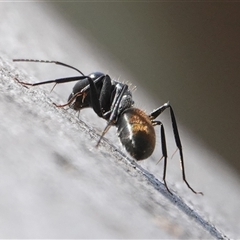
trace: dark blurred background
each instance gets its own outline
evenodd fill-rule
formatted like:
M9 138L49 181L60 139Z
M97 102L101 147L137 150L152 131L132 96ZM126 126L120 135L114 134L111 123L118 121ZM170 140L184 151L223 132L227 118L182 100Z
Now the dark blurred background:
M71 22L77 31L84 29L86 36L90 37L112 54L139 80L137 84L147 89L155 98L160 105L169 100L174 108L179 121L193 132L208 146L215 151L236 169L240 172L239 149L240 118L239 107L240 98L239 94L240 32L240 3L222 2L148 2L106 2L52 3L56 10L60 11L63 18ZM63 38L71 38L71 36L63 36Z

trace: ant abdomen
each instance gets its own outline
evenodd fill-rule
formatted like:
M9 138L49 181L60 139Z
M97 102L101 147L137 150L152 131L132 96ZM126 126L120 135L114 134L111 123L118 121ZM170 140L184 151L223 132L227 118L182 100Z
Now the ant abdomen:
M128 108L121 114L119 118L117 123L118 135L122 144L130 155L137 160L142 160L147 158L152 155L154 150L156 141L155 132L154 128L150 119L148 115L143 111L139 109L135 108Z

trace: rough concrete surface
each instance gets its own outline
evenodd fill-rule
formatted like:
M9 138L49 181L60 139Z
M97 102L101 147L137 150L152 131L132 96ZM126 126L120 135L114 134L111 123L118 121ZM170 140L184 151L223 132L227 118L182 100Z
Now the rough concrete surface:
M91 111L82 111L79 119L75 112L54 107L53 102L63 103L70 92L70 87L59 87L51 93L49 87L26 88L20 85L15 78L29 82L61 77L66 69L55 72L56 66L21 63L13 63L10 58L40 58L63 61L66 53L64 48L67 44L60 36L73 36L68 40L68 55L65 62L81 63L81 68L85 72L99 69L103 69L120 72L122 68L117 68L111 63L98 61L103 55L97 56L93 48L79 36L75 36L68 25L61 22L51 9L45 10L41 4L30 5L31 11L22 4L13 5L1 3L0 8L3 20L0 29L1 36L0 81L0 177L0 238L159 238L206 239L234 237L238 236L237 225L229 224L230 216L233 217L232 222L237 221L239 215L227 215L226 211L234 212L235 200L239 193L236 191L229 200L234 209L220 209L224 197L218 187L209 187L212 180L214 185L221 178L221 171L215 168L214 178L206 178L212 175L211 168L206 169L207 163L198 159L211 156L208 152L202 152L194 147L195 141L183 135L184 142L195 151L186 154L186 159L197 159L191 166L186 162L188 178L196 190L202 190L206 196L195 195L182 183L178 164L168 176L169 187L177 194L170 195L161 182L162 172L162 164L155 165L160 155L159 151L147 161L139 165L126 154L119 144L114 127L106 136L99 148L94 147L105 123ZM229 185L235 186L235 179L229 174L222 187L226 193ZM171 153L176 149L174 142L169 147ZM202 169L209 173L201 179ZM178 161L177 153L172 157ZM146 103L146 108L151 105L150 101ZM213 163L209 163L212 168L216 167ZM168 124L165 129L170 133ZM33 11L36 18L31 18ZM175 181L180 183L174 185Z
M70 238L74 237L129 238L149 238L158 236L162 238L210 238L210 233L204 229L212 226L203 227L199 224L203 219L189 209L177 198L171 196L164 190L164 186L149 173L138 167L114 147L105 142L98 149L94 147L99 136L90 127L79 121L76 115L55 107L46 92L40 89L27 89L18 84L16 79L28 78L13 69L10 64L2 61L1 66L1 167L1 205L6 206L2 210L1 236L18 238L19 237L53 237L57 238L61 237ZM184 212L189 213L189 217L180 210L181 206ZM171 213L177 215L175 221ZM169 201L168 197L174 202L176 206ZM190 225L195 229L187 230ZM197 218L197 222L193 221L192 217ZM147 178L143 175L147 174Z

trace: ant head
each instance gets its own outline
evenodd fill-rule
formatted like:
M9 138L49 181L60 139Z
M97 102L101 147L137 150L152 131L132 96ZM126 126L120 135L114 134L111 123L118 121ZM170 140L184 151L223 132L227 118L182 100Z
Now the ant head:
M94 72L88 75L88 76L94 80L104 75L106 75L100 72Z

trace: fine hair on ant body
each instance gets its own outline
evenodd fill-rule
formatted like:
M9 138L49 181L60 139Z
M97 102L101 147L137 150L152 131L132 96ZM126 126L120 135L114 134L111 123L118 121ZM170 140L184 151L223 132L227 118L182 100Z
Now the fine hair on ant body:
M35 83L28 83L17 80L22 86L34 86L52 83L54 83L53 89L57 84L69 82L78 81L73 88L72 92L69 97L67 103L63 105L54 105L60 107L68 106L74 110L79 111L84 108L91 107L98 116L106 120L107 124L100 137L97 143L97 147L101 140L111 126L117 126L118 137L128 153L137 161L145 159L151 156L155 148L156 142L156 136L154 127L158 125L160 126L160 130L162 154L162 158L164 159L163 180L168 192L172 193L168 187L166 181L167 159L167 151L165 133L164 127L161 121L155 120L165 109L169 109L175 141L180 155L180 161L183 180L191 191L196 194L204 194L201 192L196 192L190 185L186 179L182 146L179 134L176 120L173 109L168 102L153 111L148 115L140 109L134 107L134 103L131 92L128 88L128 85L111 79L109 75L98 72L94 72L88 75L84 75L80 70L67 64L57 61L50 61L26 59L13 59L14 62L31 62L52 63L73 69L81 75L70 77L61 78Z

